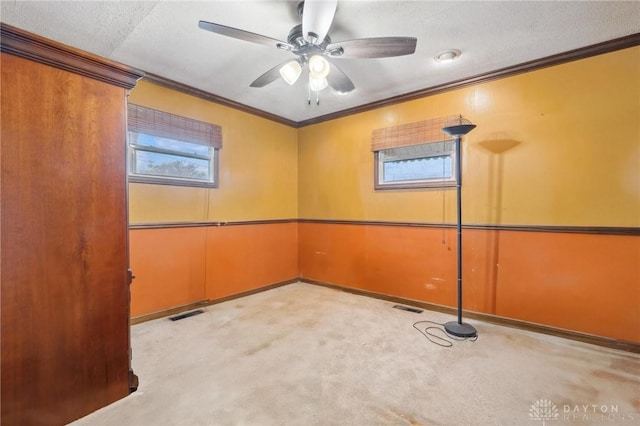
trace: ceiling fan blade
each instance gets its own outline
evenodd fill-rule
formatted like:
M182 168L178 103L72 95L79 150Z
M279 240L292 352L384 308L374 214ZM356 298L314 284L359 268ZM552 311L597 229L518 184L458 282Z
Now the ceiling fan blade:
M287 50L294 48L286 42L250 32L230 27L201 20L198 24L199 28L218 34L233 38L264 45L271 47L275 47Z
M334 64L330 62L330 71L326 78L329 85L333 89L341 94L345 94L350 92L354 90L355 88L354 84L344 72Z
M351 40L329 44L326 49L331 58L382 58L409 55L415 53L417 43L417 39L413 37L382 37L378 38L368 38Z
M337 5L337 0L304 0L302 23L303 36L306 41L315 44L320 44L326 36L333 21Z
M250 87L254 87L258 88L263 87L271 83L276 80L280 77L280 68L292 61L293 60L288 60L275 66L260 76L250 84Z

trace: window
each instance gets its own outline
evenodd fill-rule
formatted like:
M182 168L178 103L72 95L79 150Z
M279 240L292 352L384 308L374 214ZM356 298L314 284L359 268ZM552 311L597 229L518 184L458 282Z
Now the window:
M216 150L207 146L130 131L128 136L131 149L131 178L151 177L161 179L173 178L188 181L214 183L215 163Z
M461 116L449 116L436 118L398 126L379 129L373 131L371 148L375 156L374 167L375 189L396 189L442 187L456 186L456 152L455 140L450 136L445 134L440 130L453 118L457 119Z
M438 142L381 150L376 152L376 160L375 169L377 189L391 188L438 187L455 185L455 142L450 140L445 142Z
M129 175L132 182L189 186L218 187L218 152L221 147L221 130L219 126L131 104L128 106Z

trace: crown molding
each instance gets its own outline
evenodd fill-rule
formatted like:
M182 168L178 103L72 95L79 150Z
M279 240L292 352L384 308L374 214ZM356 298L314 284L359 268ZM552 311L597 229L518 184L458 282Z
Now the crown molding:
M127 89L132 89L145 74L141 71L106 59L101 57L48 39L4 23L0 23L0 51L94 79Z
M191 86L150 73L146 73L144 80L157 85L174 90L222 105L232 108L276 122L292 127L298 127L298 123L280 116L242 104L232 100L195 88Z

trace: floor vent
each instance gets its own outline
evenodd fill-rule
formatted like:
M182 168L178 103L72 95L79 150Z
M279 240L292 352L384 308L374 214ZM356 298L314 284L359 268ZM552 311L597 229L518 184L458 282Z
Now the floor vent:
M175 321L179 320L193 316L204 313L203 309L199 309L197 310L183 313L175 316L169 317L170 321Z
M411 312L416 313L421 313L424 311L421 309L406 306L398 305L394 305L393 308L394 308Z

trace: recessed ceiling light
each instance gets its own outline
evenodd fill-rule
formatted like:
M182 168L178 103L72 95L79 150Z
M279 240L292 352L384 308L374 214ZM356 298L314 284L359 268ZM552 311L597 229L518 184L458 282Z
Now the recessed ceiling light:
M461 51L457 49L450 49L440 53L434 57L434 61L441 63L448 63L453 61L457 59L461 55Z

